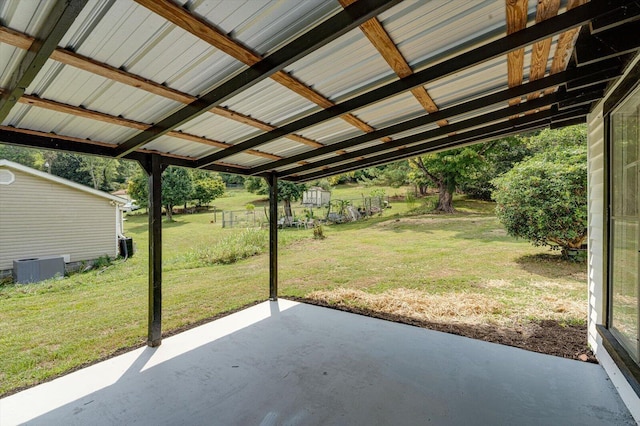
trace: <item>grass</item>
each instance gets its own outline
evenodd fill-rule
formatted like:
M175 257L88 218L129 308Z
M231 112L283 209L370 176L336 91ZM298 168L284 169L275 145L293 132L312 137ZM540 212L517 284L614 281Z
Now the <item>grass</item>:
M280 292L282 296L313 298L335 304L349 304L394 312L410 312L431 320L438 318L468 323L497 324L553 319L569 324L584 324L586 320L586 265L562 262L548 251L509 237L492 213L493 204L460 199L455 203L460 213L453 215L423 214L418 203L410 207L397 201L383 215L352 223L324 227L325 240L313 239L313 229L286 229L280 232ZM0 285L0 394L6 394L48 379L127 348L144 344L147 324L147 216L130 215L125 225L126 233L133 238L138 250L134 256L86 273L30 285ZM265 231L248 231L221 228L210 213L175 216L176 222L163 224L163 331L168 332L268 298L268 257L265 251ZM217 201L215 205L241 209L249 201L258 207L264 202L254 195L236 189ZM352 194L367 192L370 188L348 187L335 192L333 198L347 198ZM387 195L404 194L404 190L388 188Z

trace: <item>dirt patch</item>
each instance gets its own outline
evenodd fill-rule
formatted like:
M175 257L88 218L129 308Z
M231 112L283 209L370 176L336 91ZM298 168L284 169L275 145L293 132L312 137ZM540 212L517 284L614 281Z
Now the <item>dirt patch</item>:
M553 319L494 322L487 320L487 316L499 312L501 308L500 303L486 296L467 294L463 299L456 295L430 295L426 297L419 291L407 289L396 289L380 294L373 294L351 289L338 289L331 291L321 291L310 293L306 298L295 298L302 302L415 326L524 349L565 358L596 363L596 358L588 347L586 324L566 324Z

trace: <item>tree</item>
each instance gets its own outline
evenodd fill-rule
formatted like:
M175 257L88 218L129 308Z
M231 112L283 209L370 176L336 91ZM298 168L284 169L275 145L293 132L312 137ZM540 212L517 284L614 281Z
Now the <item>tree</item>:
M162 176L162 203L165 208L167 216L167 221L173 221L172 215L174 206L184 204L191 199L191 196L193 192L193 184L190 173L187 169L176 167L168 167L164 172Z
M192 170L193 188L193 192L191 196L191 199L196 201L198 206L205 204L207 204L213 200L223 195L225 190L225 184L221 177L218 174L200 170Z
M492 146L484 152L484 161L476 166L468 178L461 184L459 188L462 192L475 199L487 200L491 200L491 195L495 188L491 181L495 178L507 172L517 163L522 161L533 154L534 150L529 142L530 135L518 135L506 137L492 142Z
M38 168L39 163L42 163L41 155L36 150L19 146L3 144L0 144L0 159L4 159L33 168Z
M167 216L167 221L173 221L172 215L174 206L183 204L190 200L193 192L193 184L190 173L187 169L175 167L168 167L164 172L162 176L162 203L165 208ZM148 207L148 179L144 170L140 169L139 173L131 180L129 181L128 192L132 198L137 200L138 204L143 207Z
M80 165L77 170L79 172L85 172L89 174L93 188L107 191L111 191L114 189L111 182L114 182L117 176L117 160L102 157L84 155L78 156L80 163Z
M455 212L453 205L453 194L460 185L472 177L475 170L484 162L483 154L492 147L492 143L487 143L449 150L433 154L429 154L408 160L411 168L410 178L422 190L428 184L434 185L439 190L439 198L436 211L447 213Z
M293 217L291 206L291 202L301 199L307 188L305 184L298 184L291 182L278 180L278 201L283 203L286 217ZM269 194L269 189L268 184L265 179L256 177L247 177L245 180L245 188L247 191L261 195L265 195Z
M85 169L83 169L83 164L82 157L79 155L63 152L59 152L56 157L54 162L50 165L51 173L57 176L88 186L93 187L93 181L89 172Z
M552 150L539 153L519 164L499 178L494 179L495 190L493 196L497 203L496 213L510 235L527 239L537 246L548 246L554 249L560 249L566 257L568 248L579 248L586 242L587 234L587 159L586 146L575 146L567 149L561 144L556 144Z

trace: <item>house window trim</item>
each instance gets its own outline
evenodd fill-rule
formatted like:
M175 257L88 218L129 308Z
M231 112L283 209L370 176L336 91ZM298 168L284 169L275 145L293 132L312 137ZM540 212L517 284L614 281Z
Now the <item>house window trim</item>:
M605 180L604 185L604 216L605 220L603 242L604 270L605 288L603 293L605 313L603 317L603 324L595 326L602 339L603 345L636 394L640 397L640 367L610 331L611 326L612 306L613 301L611 295L612 286L611 253L611 216L612 212L611 197L611 163L613 146L611 139L611 115L617 107L625 101L640 85L640 62L637 62L619 85L606 99L603 106L605 154L604 169Z
M9 185L15 182L15 174L9 170L5 169L0 169L0 173L9 177L8 179L0 179L0 185Z

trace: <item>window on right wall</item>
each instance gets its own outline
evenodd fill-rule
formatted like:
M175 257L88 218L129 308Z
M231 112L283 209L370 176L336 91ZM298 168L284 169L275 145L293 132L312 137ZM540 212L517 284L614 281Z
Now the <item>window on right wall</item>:
M611 113L609 123L610 135L610 161L609 165L610 175L609 272L609 330L635 363L640 365L640 186L640 87L636 87Z

